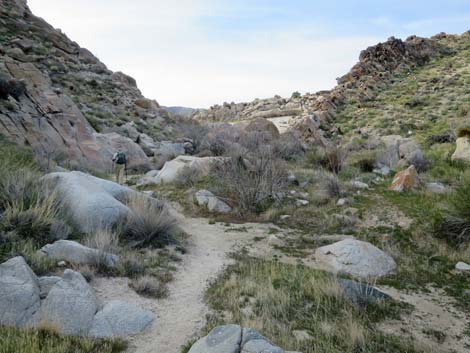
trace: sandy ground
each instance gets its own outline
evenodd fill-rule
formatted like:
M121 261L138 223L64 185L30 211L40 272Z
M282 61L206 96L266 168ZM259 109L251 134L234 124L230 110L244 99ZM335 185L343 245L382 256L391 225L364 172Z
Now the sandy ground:
M414 310L409 315L402 315L401 320L396 320L386 321L380 324L378 328L386 333L410 337L418 343L428 348L428 352L449 352L466 353L470 352L470 336L465 333L470 322L470 315L463 312L455 307L452 300L441 290L429 288L429 292L421 293L404 292L390 287L379 288L397 300L408 303L414 306Z
M179 216L182 228L191 236L187 254L183 256L183 261L169 286L170 294L168 298L161 300L150 299L141 297L128 287L128 278L96 278L93 283L100 300L121 299L133 302L154 313L156 318L152 326L145 332L132 338L128 352L137 353L181 353L181 347L196 335L201 330L205 323L205 318L209 310L203 299L208 282L216 277L231 261L229 254L253 242L255 237L266 237L272 225L266 224L253 224L233 225L228 227L220 223L211 226L206 219L183 218Z

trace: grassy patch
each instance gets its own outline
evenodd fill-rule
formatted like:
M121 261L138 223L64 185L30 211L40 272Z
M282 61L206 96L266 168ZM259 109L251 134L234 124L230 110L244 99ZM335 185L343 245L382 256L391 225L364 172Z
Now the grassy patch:
M242 257L237 264L230 267L209 289L207 299L216 314L211 317L208 329L224 323L235 323L258 330L285 350L301 351L305 353L390 352L399 353L426 352L414 347L413 343L400 338L379 333L375 329L375 323L387 317L397 317L401 309L395 304L384 304L370 306L363 310L358 309L344 297L336 280L323 272L303 267ZM294 331L302 331L307 338L303 341L295 338Z
M76 337L69 337L61 336L55 333L45 329L39 330L19 330L14 328L0 327L0 353L92 353L116 353L123 352L126 348L126 343L121 340L98 340Z

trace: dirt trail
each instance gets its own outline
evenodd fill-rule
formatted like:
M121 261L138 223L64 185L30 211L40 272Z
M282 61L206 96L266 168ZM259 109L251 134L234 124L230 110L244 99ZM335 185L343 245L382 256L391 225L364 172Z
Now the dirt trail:
M252 241L255 237L266 236L272 226L268 224L246 224L227 227L219 223L210 226L207 219L186 218L179 216L181 227L191 236L187 254L183 256L183 260L175 275L174 281L169 285L170 293L168 298L161 300L142 298L129 288L127 278L97 278L93 284L101 300L120 299L131 301L154 313L156 318L152 326L145 332L132 338L130 342L129 353L180 353L182 345L186 344L205 325L205 319L208 309L204 302L203 298L208 282L216 277L231 260L229 254Z

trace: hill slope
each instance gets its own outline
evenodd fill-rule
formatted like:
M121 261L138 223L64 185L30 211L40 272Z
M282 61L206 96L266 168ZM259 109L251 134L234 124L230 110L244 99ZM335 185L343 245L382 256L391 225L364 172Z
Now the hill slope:
M2 133L19 144L30 145L38 156L72 162L77 166L102 170L110 167L109 157L117 147L124 147L129 153L135 167L145 167L149 165L149 160L143 151L136 143L139 139L129 133L129 129L136 134L145 133L157 140L173 136L175 122L166 111L160 108L157 102L143 97L134 79L120 72L112 72L90 52L69 39L61 32L31 13L25 0L5 0L0 3L0 80L5 90L9 83L25 84L27 90L14 98L7 93L0 101L0 124Z

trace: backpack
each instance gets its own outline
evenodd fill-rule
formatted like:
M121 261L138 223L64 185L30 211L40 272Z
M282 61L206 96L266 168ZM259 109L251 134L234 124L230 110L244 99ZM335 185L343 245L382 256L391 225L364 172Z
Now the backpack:
M126 155L122 152L118 152L116 156L116 158L115 162L118 164L126 164Z

